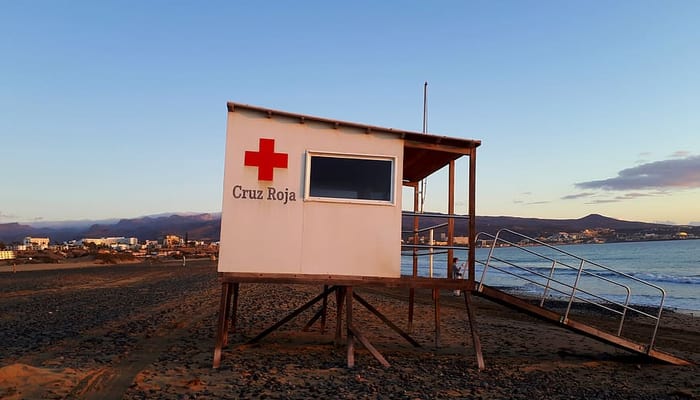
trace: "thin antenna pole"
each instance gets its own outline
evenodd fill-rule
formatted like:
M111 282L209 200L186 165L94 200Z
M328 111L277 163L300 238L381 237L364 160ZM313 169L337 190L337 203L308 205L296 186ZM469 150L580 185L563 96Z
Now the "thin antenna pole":
M423 110L423 128L422 130L423 134L427 134L427 88L428 84L426 80L424 83ZM420 186L420 213L423 213L424 208L425 196L427 185L427 177L421 181Z
M424 84L424 88L423 107L423 126L422 133L425 134L427 133L427 84L428 86L427 80Z

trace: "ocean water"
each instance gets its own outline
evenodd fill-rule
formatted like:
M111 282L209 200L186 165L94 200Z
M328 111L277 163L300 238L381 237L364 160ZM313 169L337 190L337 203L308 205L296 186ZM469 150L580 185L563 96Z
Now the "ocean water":
M542 246L525 247L521 249L513 247L497 247L492 253L489 266L483 276L484 266L476 263L476 279L490 285L535 295L543 295L543 285L550 284L545 296L553 298L566 298L571 292L571 286L578 281L577 297L584 299L654 306L661 305L663 289L665 293L663 304L665 308L687 311L700 311L700 240L665 241L570 245L556 246L561 252ZM433 276L443 278L446 274L446 253L440 253L433 256ZM413 262L410 253L403 253L401 261L402 275L412 275ZM418 272L420 276L430 276L429 256L419 256ZM489 257L489 248L477 248L477 261L485 262ZM455 254L463 263L467 258L466 250L456 250ZM609 271L608 268L626 274L622 275ZM575 258L564 253L574 254ZM551 276L553 280L546 279Z

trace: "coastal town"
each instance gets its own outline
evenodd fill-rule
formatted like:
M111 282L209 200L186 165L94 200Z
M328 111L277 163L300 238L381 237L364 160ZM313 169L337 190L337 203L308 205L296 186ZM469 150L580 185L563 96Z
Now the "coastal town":
M219 246L218 242L207 242L199 240L189 240L185 237L169 234L158 240L146 240L141 243L137 237L117 237L85 238L59 243L52 243L49 237L25 237L22 243L16 243L9 245L0 242L0 260L12 264L52 263L73 262L88 258L104 264L112 264L141 261L158 262L169 259L185 260L196 258L205 258L216 260L218 253Z
M105 264L141 261L158 262L164 260L202 258L217 260L219 249L219 241L193 240L186 235L167 234L157 239L140 240L136 237L114 237L84 238L57 243L52 241L49 237L25 237L22 241L8 244L0 241L0 262L13 264L52 263L72 262L78 259L88 257ZM621 232L611 228L586 229L576 232L558 232L546 235L536 235L536 241L553 245L586 244L600 244L604 243L700 239L696 227L683 227L674 229L658 229ZM436 246L447 246L446 232L436 233L432 244ZM467 236L455 236L454 241L455 246L466 246L468 241ZM417 236L419 244L430 244L430 236L424 232ZM482 239L477 242L478 247L489 247L493 243L488 239ZM409 234L402 239L402 243L411 245L414 241L414 236ZM529 245L534 244L522 239L517 245Z

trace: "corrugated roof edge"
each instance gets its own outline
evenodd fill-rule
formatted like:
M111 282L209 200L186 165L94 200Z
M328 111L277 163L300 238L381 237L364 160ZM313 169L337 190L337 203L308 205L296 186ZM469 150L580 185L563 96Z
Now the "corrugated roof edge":
M298 119L302 122L307 121L312 121L329 124L338 127L343 126L363 130L369 133L386 133L396 135L403 139L406 139L417 142L437 144L456 147L475 148L481 145L481 140L465 139L429 134L425 134L418 132L406 131L351 122L335 120L331 119L277 110L233 102L227 102L227 106L228 112L234 112L238 108L257 112L265 114L269 117L276 116Z

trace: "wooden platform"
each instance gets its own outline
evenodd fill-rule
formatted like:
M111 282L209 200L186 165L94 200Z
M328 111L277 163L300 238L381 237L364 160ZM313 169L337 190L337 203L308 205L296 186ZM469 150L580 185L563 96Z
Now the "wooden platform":
M377 278L367 277L318 275L221 273L222 288L213 362L213 368L219 368L224 350L228 343L229 330L235 330L240 289L240 284L253 283L282 284L318 284L324 286L320 294L299 307L253 338L247 343L255 343L321 301L322 307L313 316L303 329L306 330L317 321L321 320L321 332L325 331L327 297L334 293L336 297L336 327L334 343L339 346L342 342L343 324L343 308L345 312L345 334L347 349L347 366L353 368L356 342L366 348L380 364L387 367L390 365L379 350L375 348L353 319L353 310L355 301L371 312L387 326L412 345L417 347L421 345L407 333L354 291L353 287L372 286L418 288L430 288L434 290L435 330L435 343L439 347L440 339L440 302L439 289L462 289L469 327L472 337L478 368L482 370L485 366L475 322L475 314L468 285L471 281L404 277L400 278ZM409 329L410 331L413 302L409 303Z
M437 279L417 277L385 278L327 275L266 274L250 273L221 273L222 289L213 365L217 369L221 362L223 351L228 341L229 327L235 329L240 284L250 283L289 284L318 284L324 288L320 294L253 338L248 342L256 342L302 313L315 304L322 302L322 306L305 326L304 331L320 319L321 323L321 331L325 330L327 295L336 294L336 328L334 344L341 345L343 330L343 308L345 312L345 333L347 348L347 367L354 367L354 353L356 341L363 345L383 366L389 366L388 362L363 333L360 327L353 320L353 303L356 301L371 312L389 327L414 346L420 346L410 335L391 321L362 297L353 291L354 287L368 286L416 288L432 288L435 294L442 290L462 289L478 368L484 369L484 361L475 321L475 314L471 294L476 295L528 314L599 341L663 362L675 365L692 365L691 362L626 338L609 333L570 318L566 319L560 313L538 306L527 301L486 285L471 286L474 290L469 290L471 282L467 280ZM440 295L434 295L435 344L438 348L440 344ZM409 312L408 331L411 330L413 310L413 296L409 296Z

